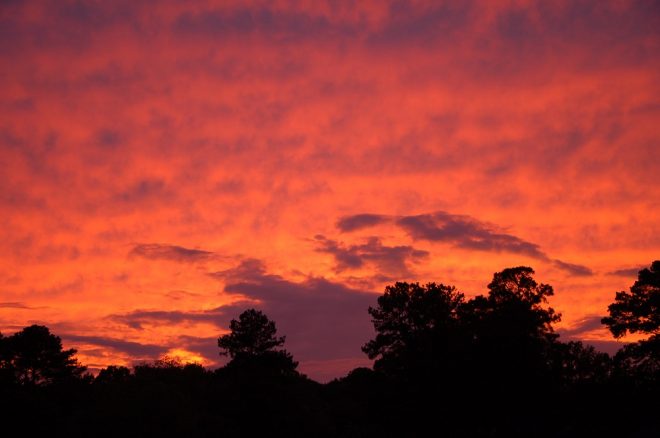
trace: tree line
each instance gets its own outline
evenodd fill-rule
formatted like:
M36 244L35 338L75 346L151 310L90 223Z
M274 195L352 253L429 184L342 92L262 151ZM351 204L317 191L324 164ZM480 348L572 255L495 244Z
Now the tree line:
M602 322L617 339L635 333L647 338L627 344L612 357L578 341L563 342L553 328L561 316L547 304L554 288L536 281L530 267L514 267L495 273L486 294L468 299L452 285L397 282L387 287L369 312L377 335L361 348L374 363L373 368L358 368L328 384L319 384L300 373L293 355L284 348L285 337L277 335L276 324L258 309L248 309L230 322L230 332L218 338L219 353L230 358L225 366L214 370L165 358L132 367L108 366L93 377L75 358L75 349L63 349L60 339L43 326L32 325L10 336L0 335L0 414L5 428L12 424L31 434L65 434L72 436L252 436L267 434L277 436L522 436L531 437L596 436L660 436L660 260L640 271L629 291L618 291Z

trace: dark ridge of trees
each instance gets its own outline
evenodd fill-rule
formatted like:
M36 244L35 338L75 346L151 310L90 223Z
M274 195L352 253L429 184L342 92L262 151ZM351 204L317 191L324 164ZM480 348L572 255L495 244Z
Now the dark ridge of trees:
M359 368L327 384L316 383L297 371L297 363L284 346L286 337L277 335L275 322L257 309L248 309L230 323L230 332L218 338L219 353L231 360L216 371L166 358L129 367L109 365L93 377L75 360L75 350L63 350L60 339L43 326L30 326L10 336L0 335L0 420L4 431L19 430L23 436L214 436L417 437L570 437L597 436L635 437L660 436L660 345L658 305L660 261L654 261L650 268L642 270L629 292L618 292L603 322L617 338L630 334L646 334L648 338L625 345L614 357L576 341L563 342L552 326L561 318L547 303L553 287L536 281L531 267L513 267L494 274L486 294L468 299L453 286L401 282L390 285L369 310L376 334L362 349L374 362L373 368Z

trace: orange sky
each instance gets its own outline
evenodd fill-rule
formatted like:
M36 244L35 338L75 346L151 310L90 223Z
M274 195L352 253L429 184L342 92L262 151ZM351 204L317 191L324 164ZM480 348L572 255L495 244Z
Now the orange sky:
M650 265L660 252L660 162L658 158L660 115L660 9L656 2L583 1L385 2L189 2L5 1L0 6L0 243L0 330L7 334L33 323L46 324L91 368L157 358L167 354L218 366L216 339L245 307L258 306L276 321L302 371L322 381L369 362L359 348L372 334L367 308L387 284L400 280L452 283L469 296L485 292L494 271L517 265L533 266L537 279L556 288L551 304L564 315L559 328L572 337L605 343L611 339L598 323L616 292L632 285L638 268Z

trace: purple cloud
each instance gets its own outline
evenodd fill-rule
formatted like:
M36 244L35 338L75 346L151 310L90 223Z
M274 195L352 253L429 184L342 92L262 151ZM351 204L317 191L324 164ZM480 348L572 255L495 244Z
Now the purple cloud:
M246 260L234 269L211 274L215 277L225 281L225 293L240 295L259 302L258 305L242 303L222 307L223 311L234 318L248 307L258 307L277 323L279 332L287 336L287 348L300 360L331 360L339 358L363 358L360 348L374 334L367 311L368 307L375 305L377 295L366 291L352 289L344 285L321 278L309 278L302 282L292 282L280 276L267 273L262 262L255 260Z
M171 324L194 323L208 323L216 325L219 328L225 327L229 320L226 315L226 306L222 306L217 308L207 310L191 311L185 311L145 310L137 310L124 314L116 314L108 316L109 319L125 324L130 327L138 330L142 330L145 324L160 324L164 323ZM246 301L245 305L251 304Z
M341 217L337 223L337 228L344 232L357 231L355 230L374 226L388 221L389 217L384 215L370 214L358 214L356 215Z
M608 275L625 277L629 277L636 278L639 272L645 268L644 266L639 266L641 267L629 268L624 268L608 272Z
M391 223L401 228L413 239L447 243L458 248L492 252L507 252L524 255L546 262L551 262L555 267L575 276L593 276L593 271L586 266L565 262L557 259L551 260L538 244L523 239L517 236L497 230L494 226L485 223L466 215L457 215L441 211L431 213L406 216L392 216L373 214L360 214L341 217L336 226L343 232L354 231L386 223ZM343 263L348 267L358 267L363 262L363 258L358 257L355 250L328 245L326 252L336 253L339 268Z
M368 264L374 265L381 274L400 277L410 275L409 263L419 261L428 257L429 252L416 249L411 246L384 246L378 237L371 237L367 239L366 243L357 245L345 245L340 242L325 238L324 236L319 235L315 237L319 245L316 251L332 254L335 259L337 272L358 268Z
M65 334L60 337L66 341L74 345L77 343L82 343L95 345L112 349L129 355L136 358L156 358L162 356L170 348L166 346L153 344L145 344L113 338L100 336L91 336L71 334Z
M593 270L583 265L569 263L556 259L552 262L556 267L569 273L575 276L593 276L594 274Z
M148 259L157 260L165 260L181 262L194 262L203 261L209 258L214 254L213 252L196 249L191 249L175 245L161 244L153 243L155 244L139 244L134 247L129 254L129 256L136 256Z

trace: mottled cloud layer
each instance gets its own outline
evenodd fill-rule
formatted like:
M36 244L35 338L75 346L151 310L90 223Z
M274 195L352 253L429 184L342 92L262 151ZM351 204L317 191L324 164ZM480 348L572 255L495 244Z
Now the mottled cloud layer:
M301 339L310 320L289 309L306 309L321 322L344 312L359 338L366 331L365 299L394 280L443 281L472 294L482 292L494 272L508 266L533 265L540 280L556 287L552 305L563 313L565 327L572 327L587 315L602 315L616 292L633 284L636 267L647 265L660 252L660 170L657 158L660 81L660 8L653 1L435 1L287 2L241 1L82 2L71 0L4 1L0 9L0 165L3 171L0 192L0 329L4 333L34 322L45 323L75 338L82 360L95 364L132 363L140 349L124 342L150 346L140 357L165 353L212 361L213 342L241 303L263 303L284 330L312 376L341 373L360 356L358 340L346 341L350 329L338 330L338 342L316 327ZM324 357L305 345L315 335L329 346ZM318 296L326 297L331 312L324 316Z

